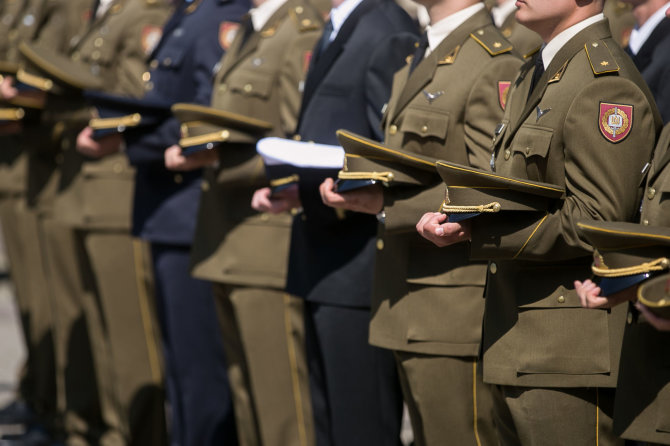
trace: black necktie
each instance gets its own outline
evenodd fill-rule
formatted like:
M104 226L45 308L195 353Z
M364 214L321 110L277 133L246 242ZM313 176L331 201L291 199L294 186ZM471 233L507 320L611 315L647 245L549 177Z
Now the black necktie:
M530 88L528 96L530 97L534 89L539 81L545 70L541 51L537 57L535 61L535 69L531 81Z
M333 31L334 30L333 25L331 20L328 20L324 27L323 33L321 39L319 43L319 54L323 54L331 42L330 38Z
M425 55L426 51L428 47L428 40L427 33L424 32L419 40L416 44L416 48L411 61L409 72L411 74L416 67L423 59Z

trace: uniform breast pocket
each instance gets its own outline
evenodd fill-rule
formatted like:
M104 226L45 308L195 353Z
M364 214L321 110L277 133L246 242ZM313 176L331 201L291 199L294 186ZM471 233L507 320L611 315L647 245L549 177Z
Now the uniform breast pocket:
M244 70L229 80L229 88L234 92L243 96L250 97L255 97L264 99L269 97L271 93L273 84L273 77L271 74L263 72L259 70Z
M448 131L449 121L449 113L440 110L431 108L413 108L406 111L400 129L403 133L417 136L423 139L428 138L433 138L445 141Z
M547 158L553 135L553 130L549 128L526 124L521 126L513 140L511 148L515 158L521 157L525 161L527 175L529 179L538 181L542 179L546 170Z
M176 70L180 68L184 63L185 57L186 59L187 50L186 46L172 45L166 45L160 52L157 56L156 59L160 65L165 69L172 69Z

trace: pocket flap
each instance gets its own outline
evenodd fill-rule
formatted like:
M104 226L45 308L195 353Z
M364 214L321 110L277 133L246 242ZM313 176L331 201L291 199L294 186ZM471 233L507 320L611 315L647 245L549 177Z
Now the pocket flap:
M272 77L270 75L256 71L248 71L244 70L244 71L235 76L230 79L229 84L231 90L242 94L251 96L268 97L272 89L273 81Z
M546 157L548 152L553 134L553 129L537 126L529 125L525 124L519 129L513 141L512 151L520 153L527 157L535 156Z
M449 122L449 115L446 113L442 113L436 110L409 109L404 116L401 126L401 131L407 133L412 133L424 137L432 137L445 139L447 134Z

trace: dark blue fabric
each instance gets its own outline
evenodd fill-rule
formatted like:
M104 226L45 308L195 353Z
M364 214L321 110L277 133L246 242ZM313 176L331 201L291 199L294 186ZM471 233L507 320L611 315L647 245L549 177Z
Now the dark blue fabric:
M167 392L172 414L172 446L218 446L237 445L237 441L231 395L228 383L224 351L210 283L192 278L188 272L190 254L188 249L166 245L152 244L152 253L156 282L157 307L163 338L163 346L166 364Z
M220 25L224 22L238 22L251 6L249 0L203 0L193 12L189 13L183 2L165 26L163 36L150 58L156 66L150 71L152 87L143 99L151 102L170 103L185 102L209 105L211 93L214 67L220 60L224 52L219 42ZM197 184L201 171L181 175L184 181L175 181L175 173L167 171L162 163L165 149L179 142L180 132L179 122L174 118L169 118L150 131L128 140L127 154L132 164L138 167L133 216L133 234L149 241L182 245L190 245L194 234L197 205L200 194Z
M377 141L384 137L380 124L383 105L389 100L394 73L404 65L406 57L413 52L418 33L416 25L395 2L386 0L363 0L347 19L332 42L323 53L315 55L307 76L298 131L303 140L337 145L336 130L346 129ZM373 240L376 233L377 221L373 215L348 212L343 220L333 209L322 204L318 186L328 175L320 173L311 177L301 174L299 190L304 212L293 220L287 289L291 293L315 302L362 307L369 307L372 288L374 252ZM335 169L330 176L336 176Z

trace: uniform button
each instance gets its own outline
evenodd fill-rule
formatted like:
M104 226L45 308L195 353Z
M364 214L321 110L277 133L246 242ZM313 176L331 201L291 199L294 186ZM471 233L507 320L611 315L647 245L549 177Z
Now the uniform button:
M307 19L303 19L301 23L302 23L302 26L307 27L311 25L312 24L311 20Z
M153 90L154 86L153 82L150 81L145 84L145 89L148 90Z
M427 125L423 125L421 128L421 131L425 133L426 132L428 131L428 127Z
M489 272L492 274L496 274L497 272L497 265L495 262L491 262L489 265Z
M208 181L207 180L203 180L201 183L201 190L204 192L206 192L210 190L210 185Z
M632 312L628 312L627 317L627 322L628 324L632 324L633 320L633 316Z
M565 297L561 295L557 298L557 302L561 304L565 303Z
M102 37L99 37L94 40L94 46L98 48L103 46L104 40Z
M123 167L120 163L116 163L113 165L113 169L114 173L118 174L122 172L123 171Z
M511 156L511 154L510 150L505 150L504 157L505 160L509 160Z
M172 59L170 57L166 57L163 61L163 65L166 66L170 66L172 63Z
M74 52L73 54L72 52L71 58L75 61L79 61L80 59L80 53L78 52Z
M147 71L142 74L142 79L145 83L146 82L150 81L151 77L151 76L150 72Z
M656 193L656 192L655 188L651 187L650 189L649 187L648 193L647 195L649 200L653 199Z
M177 184L181 184L183 181L183 176L180 174L175 174L173 178L175 183Z
M261 65L262 65L263 61L261 58L254 58L252 61L252 65L253 65L257 67Z
M265 213L262 213L260 217L261 221L266 222L269 220L269 215Z
M221 84L218 88L221 93L222 91L222 93L227 91L227 84Z
M376 240L376 246L377 250L383 250L384 248L384 240L380 238Z
M152 69L154 69L158 67L159 63L160 62L156 59L154 59L150 62L149 67Z
M390 135L394 135L396 134L398 129L396 125L391 125L389 128L389 133Z
M248 93L252 91L253 87L252 85L248 83L243 86L243 90Z
M298 14L304 13L303 12L303 8L302 6L298 6L295 8L295 12Z
M101 55L100 51L96 50L92 52L91 57L93 60L97 60L99 59Z
M645 219L642 222L643 225L648 226L649 224L649 220Z

